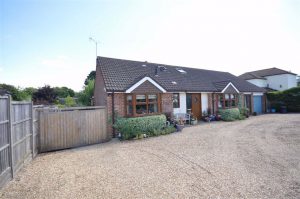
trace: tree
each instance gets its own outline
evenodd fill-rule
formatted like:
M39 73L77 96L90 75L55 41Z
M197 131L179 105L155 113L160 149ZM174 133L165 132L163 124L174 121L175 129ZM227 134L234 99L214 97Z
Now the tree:
M73 97L69 96L68 95L65 99L65 104L67 107L71 107L76 105L76 103Z
M30 87L25 87L27 88L23 89L23 92L30 96L32 96L35 91L36 93L37 89L36 88Z
M13 100L17 101L21 101L22 99L21 93L20 93L19 89L12 85L6 84L0 84L0 88L5 90L9 92L12 97Z
M91 104L92 96L93 98L94 88L95 80L88 80L88 84L85 86L84 87L83 91L79 92L78 95L78 100L80 104L86 106L90 106Z
M2 89L8 91L12 97L13 100L16 101L23 101L25 100L30 101L31 99L31 93L28 92L27 88L23 89L19 87L16 87L12 85L6 84L0 84L0 89Z
M32 97L35 104L53 104L55 101L57 97L57 93L56 95L55 90L48 85L43 86L45 87L40 88L35 92L34 92Z
M96 71L92 70L94 71L91 71L85 80L84 84L87 85L88 85L88 80L95 80L96 76Z
M61 98L65 98L69 96L72 97L74 97L75 93L74 90L71 89L66 87L54 87L54 90L57 96Z

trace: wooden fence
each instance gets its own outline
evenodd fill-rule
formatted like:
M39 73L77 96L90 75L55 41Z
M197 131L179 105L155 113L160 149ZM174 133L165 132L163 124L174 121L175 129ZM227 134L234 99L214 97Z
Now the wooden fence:
M107 132L107 116L105 107L93 107L62 109L54 109L34 107L31 102L13 102L9 96L0 96L0 190L23 166L23 165L33 159L38 153L69 148L104 142L112 138Z
M33 134L33 127L32 123L33 117L33 107L31 102L12 102L10 96L0 96L0 188L8 181L13 178L15 173L26 163L30 161L37 153L35 146L36 139L35 141Z
M107 132L107 116L105 107L87 107L83 108L73 108L56 110L46 109L41 109L37 110L39 115L40 141L40 147L39 151L44 152L63 149L76 147L93 144L104 142L110 139L111 137Z

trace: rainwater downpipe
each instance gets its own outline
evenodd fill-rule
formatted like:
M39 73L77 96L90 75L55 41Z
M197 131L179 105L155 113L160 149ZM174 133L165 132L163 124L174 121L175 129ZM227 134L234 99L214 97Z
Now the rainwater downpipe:
M115 102L114 97L114 89L112 92L112 125L113 133L113 137L115 137L115 130L114 126L115 122L115 107L114 102L115 104L114 100Z

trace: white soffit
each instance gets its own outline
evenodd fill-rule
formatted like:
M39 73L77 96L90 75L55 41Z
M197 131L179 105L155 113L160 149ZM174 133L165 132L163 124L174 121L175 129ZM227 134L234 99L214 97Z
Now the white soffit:
M166 90L158 84L152 79L149 77L144 77L132 86L126 90L126 93L130 93L139 86L146 81L149 81L150 82L156 87L164 93L166 92Z
M223 94L230 85L238 92L236 93L240 93L238 89L230 82L229 82L225 88L221 91L221 94L222 92Z

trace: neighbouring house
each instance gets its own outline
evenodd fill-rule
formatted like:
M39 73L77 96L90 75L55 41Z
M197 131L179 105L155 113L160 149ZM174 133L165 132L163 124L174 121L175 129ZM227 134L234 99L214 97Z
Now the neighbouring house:
M94 98L96 106L107 106L109 118L117 112L119 116L126 117L134 117L162 113L191 113L200 120L204 111L214 115L220 109L238 107L238 105L249 108L251 112L261 113L265 112L265 89L256 86L227 72L222 72L162 64L138 61L134 61L103 57L97 57L96 77L95 84Z
M280 91L295 87L297 86L297 74L277 68L269 68L267 69L259 70L245 73L239 76L241 78L259 87L265 88L268 91Z

